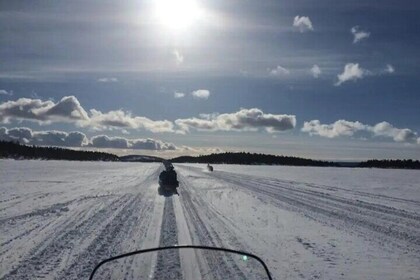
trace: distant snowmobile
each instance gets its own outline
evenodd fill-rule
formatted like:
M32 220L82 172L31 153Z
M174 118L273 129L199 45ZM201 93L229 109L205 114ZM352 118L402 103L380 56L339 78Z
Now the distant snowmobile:
M177 190L179 186L179 182L177 179L177 174L171 162L164 162L165 170L160 173L159 178L159 186L158 191L159 195L170 196L174 194L180 195L179 194Z
M209 163L207 166L208 171L213 172L213 165L212 167Z

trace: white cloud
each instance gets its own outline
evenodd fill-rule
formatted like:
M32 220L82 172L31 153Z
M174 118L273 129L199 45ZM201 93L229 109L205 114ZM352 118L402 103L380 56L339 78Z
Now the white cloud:
M178 98L177 99L185 97L185 93L179 92L174 92L174 98Z
M309 17L303 16L300 17L298 14L294 19L293 24L294 27L298 28L301 33L308 31L314 31L312 23Z
M9 91L9 92L3 89L0 89L0 95L12 96L13 95L13 91Z
M293 129L296 124L296 117L293 115L281 115L267 114L256 108L250 109L241 109L240 111L233 113L229 113L214 115L206 115L206 118L197 118L179 119L174 122L178 125L181 130L187 131L191 128L203 131L207 130L214 131L220 130L221 131L256 131L260 129L264 129L270 133L278 132Z
M220 114L215 112L210 114L203 113L199 114L199 117L202 119L210 120L215 118Z
M355 26L350 29L352 30L350 30L354 37L353 42L354 44L360 42L361 40L369 38L370 34L369 32L364 31L360 30L359 26Z
M120 137L112 137L105 135L99 135L91 138L91 146L98 148L110 148L123 149L127 149L129 146L128 140L126 138Z
M89 118L86 112L82 107L76 97L72 96L67 96L62 98L59 102L55 103L52 101L43 101L39 99L35 99L21 98L15 101L10 101L0 104L0 122L8 123L10 119L36 121L40 123L47 123L60 121L61 122L70 122L88 120Z
M153 150L176 150L178 149L174 144L165 142L163 141L149 138L147 139L129 139L121 137L112 137L105 135L99 135L91 138L89 146L100 148L107 148L126 149L130 149Z
M389 64L388 63L384 69L383 69L372 71L367 70L360 67L358 63L347 63L344 68L343 73L337 75L338 81L334 84L337 86L341 85L343 83L349 81L361 79L367 76L380 76L386 74L391 74L395 72L395 70L393 66Z
M116 110L103 113L101 111L94 109L90 110L91 115L90 119L86 122L79 122L80 125L84 127L89 126L99 130L104 130L110 128L117 128L124 129L126 128L137 129L141 128L155 133L168 132L174 132L174 126L172 122L167 120L159 121L154 121L146 117L134 116L129 112L127 112L120 110Z
M347 136L354 136L358 135L364 137L379 137L392 138L395 142L416 143L418 139L418 134L415 132L407 128L400 129L393 126L387 122L381 122L373 126L367 125L357 121L353 122L354 121L339 120L331 124L321 124L319 120L312 120L308 122L305 122L301 130L303 132L309 133L311 135L318 135L323 137L332 138Z
M114 77L103 77L101 79L100 77L97 81L99 82L106 83L113 83L118 82L118 79Z
M184 57L178 50L174 50L173 52L173 56L174 54L176 64L179 65L183 63L184 61Z
M370 72L366 70L361 68L358 63L347 63L344 68L344 72L338 75L337 74L338 81L334 85L338 86L345 82L354 80L361 79L369 73Z
M23 143L27 143L32 139L33 135L32 130L28 128L24 127L14 128L8 130L7 128L3 127L0 130L0 140L11 141L18 141Z
M51 131L32 131L31 129L24 127L19 127L8 129L4 127L0 127L0 140L11 141L19 141L20 143L34 145L64 146L79 147L83 146L88 144L88 140L85 134L76 131L68 133L66 132L53 130Z
M395 68L391 65L389 64L388 63L383 71L385 73L391 74L395 72Z
M407 128L399 129L400 128L395 128L394 126L387 122L382 122L377 124L373 127L371 129L376 136L382 136L389 137L393 138L394 141L399 142L406 142L413 143L417 141L417 133Z
M9 101L5 102L0 105L0 122L8 123L12 120L18 121L25 120L38 122L42 124L54 122L63 122L72 123L80 127L91 128L95 130L112 130L117 129L123 133L128 134L127 129L141 129L155 133L165 133L163 132L185 134L191 128L199 130L250 131L256 131L260 129L264 129L270 133L294 128L296 124L296 119L294 115L279 115L267 114L256 108L250 109L242 109L236 113L200 115L200 118L193 118L179 119L174 122L166 120L152 120L146 117L132 115L132 113L120 109L106 112L102 112L95 109L91 109L88 114L73 95L68 97L64 97L58 102L22 98L15 101ZM199 90L194 92L197 98L207 98L210 93L208 90Z
M310 70L311 73L314 78L319 78L319 77L322 73L322 72L319 66L315 64Z
M321 124L319 120L312 120L308 122L304 122L304 126L301 130L310 134L311 135L318 135L323 137L332 138L343 136L353 136L356 132L367 129L365 125L359 122L355 122L343 120L339 120L332 124Z
M175 150L179 149L174 144L165 142L158 140L147 138L149 139L139 139L129 140L131 150L132 149L155 150Z
M103 130L115 128L121 129L144 129L155 133L164 132L175 132L173 123L171 121L163 120L154 121L146 117L134 116L129 112L118 110L111 111L104 113L95 109L91 109L88 114L80 104L76 97L72 96L66 96L56 103L52 101L43 101L39 99L35 99L21 98L15 101L8 101L0 104L0 122L5 123L9 123L11 119L20 121L24 120L37 122L41 124L48 124L54 122L67 122L75 124L82 127L91 127L97 130Z
M89 140L84 133L78 131L68 132L54 130L50 131L34 131L26 127L19 127L8 129L5 127L0 127L0 140L7 141L17 141L23 144L45 146L85 147L107 148L128 149L157 150L179 150L174 144L150 138L146 139L129 139L121 137L112 137L105 135L94 136Z
M53 130L55 131L43 131L33 132L34 138L33 136L32 144L39 145L65 146L78 147L82 146L87 144L88 140L85 134L77 131L70 132L70 133L59 131Z
M291 72L287 69L279 65L278 66L272 69L268 69L270 75L275 76L280 76L289 75L290 73Z
M175 124L179 126L182 131L189 131L189 128L194 128L200 130L217 130L217 125L214 121L196 118L194 116L193 118L183 119L179 119L175 120Z
M210 95L210 91L205 89L198 89L200 90L193 91L191 94L194 98L201 99L208 99Z

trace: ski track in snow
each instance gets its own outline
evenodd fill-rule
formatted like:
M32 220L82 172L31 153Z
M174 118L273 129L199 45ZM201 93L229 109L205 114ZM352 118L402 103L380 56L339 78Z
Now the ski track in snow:
M95 265L104 259L129 251L160 246L170 246L187 242L192 244L232 248L258 254L269 266L275 279L416 279L420 273L420 212L397 208L398 203L409 205L409 209L418 209L420 201L384 195L380 195L326 185L305 183L253 175L219 171L205 172L202 167L175 165L180 183L179 196L163 197L157 195L157 179L162 167L158 164L41 162L37 161L0 161L0 279L87 279ZM147 279L263 279L264 273L256 263L242 261L240 256L202 251L175 251L153 253L143 259L125 259L117 271L107 268L100 272L100 279L121 278L130 279L139 272ZM29 170L27 175L21 172L25 168Z

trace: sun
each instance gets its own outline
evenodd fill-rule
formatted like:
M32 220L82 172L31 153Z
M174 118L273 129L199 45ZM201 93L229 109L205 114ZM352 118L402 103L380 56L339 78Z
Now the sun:
M159 23L167 28L175 30L184 30L189 28L200 18L201 14L201 10L199 6L195 0L155 0L156 17Z

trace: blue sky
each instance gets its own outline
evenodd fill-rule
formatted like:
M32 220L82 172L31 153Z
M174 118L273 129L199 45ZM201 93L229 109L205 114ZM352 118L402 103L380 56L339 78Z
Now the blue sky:
M420 81L419 77L420 43L418 19L420 4L397 1L307 1L261 1L133 0L129 1L2 1L0 7L0 139L15 139L29 144L52 145L109 150L119 154L155 154L167 156L225 151L250 151L328 159L350 160L372 158L420 158Z

